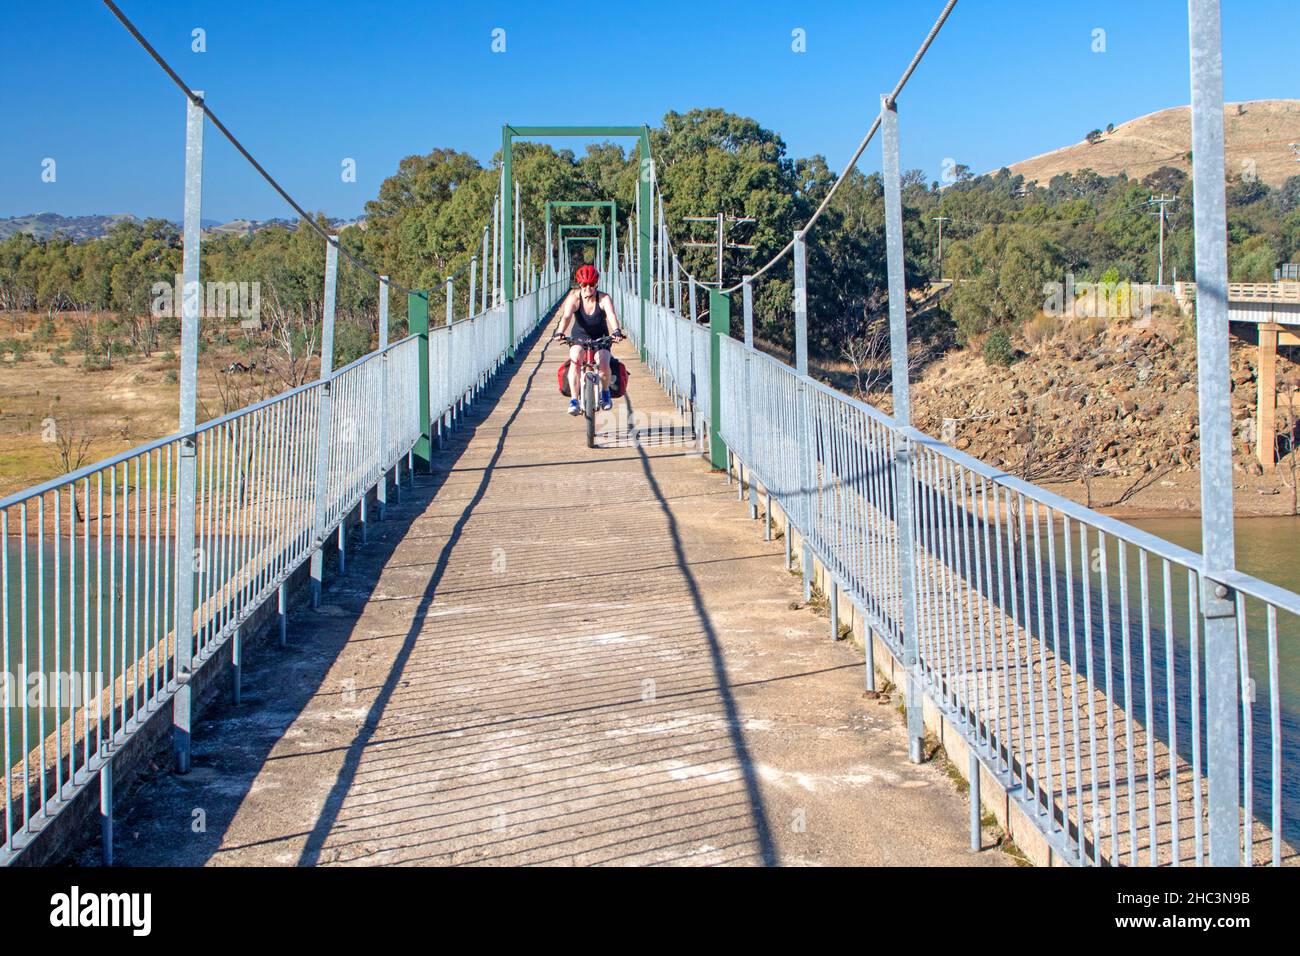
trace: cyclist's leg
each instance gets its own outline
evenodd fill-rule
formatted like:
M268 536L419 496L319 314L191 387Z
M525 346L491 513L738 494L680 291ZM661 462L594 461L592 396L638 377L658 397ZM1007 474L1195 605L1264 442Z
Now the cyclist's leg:
M571 345L569 355L570 363L568 373L570 392L570 397L574 399L580 398L581 365L582 359L582 348L577 345Z
M611 354L609 350L605 349L600 349L597 354L597 361L599 369L601 384L602 389L607 390L610 388L611 364Z

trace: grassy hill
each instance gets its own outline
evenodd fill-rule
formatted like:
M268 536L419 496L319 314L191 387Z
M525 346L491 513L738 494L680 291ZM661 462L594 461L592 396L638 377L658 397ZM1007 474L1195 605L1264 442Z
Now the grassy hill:
M1124 172L1132 179L1140 179L1162 166L1171 166L1190 173L1190 107L1182 106L1155 112L1121 124L1092 144L1081 142L1015 163L1008 169L1044 186L1057 174L1089 168L1106 177ZM1280 186L1287 177L1300 174L1300 165L1290 144L1300 142L1300 99L1271 99L1225 105L1225 171L1230 178L1252 168L1256 177L1273 187Z

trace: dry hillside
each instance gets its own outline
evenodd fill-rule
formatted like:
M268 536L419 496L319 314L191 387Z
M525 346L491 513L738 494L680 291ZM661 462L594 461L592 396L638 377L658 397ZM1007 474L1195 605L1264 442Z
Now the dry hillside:
M1172 166L1190 173L1190 109L1186 105L1156 112L1120 124L1094 144L1081 142L1013 164L1008 169L1044 186L1057 174L1090 168L1102 175L1111 176L1124 172L1132 179L1140 179L1162 166ZM1225 105L1226 174L1233 177L1249 170L1270 186L1278 187L1287 177L1300 174L1300 165L1290 144L1300 142L1300 99L1272 99Z

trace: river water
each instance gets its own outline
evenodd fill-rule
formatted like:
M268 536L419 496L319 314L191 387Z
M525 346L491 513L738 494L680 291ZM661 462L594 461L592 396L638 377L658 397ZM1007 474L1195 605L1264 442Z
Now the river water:
M28 672L66 670L98 672L120 674L124 665L166 633L172 612L165 593L153 596L138 592L129 570L101 595L93 589L87 601L63 585L58 616L66 624L70 610L76 615L80 639L56 645L52 637L54 611L52 553L46 551L44 629L49 636L42 659L32 647L25 665ZM1291 840L1300 838L1300 620L1278 613L1278 696L1282 709L1284 834ZM1241 571L1300 594L1300 517L1238 519L1236 526L1237 566ZM8 550L8 660L1 662L13 703L6 709L10 763L18 760L26 745L31 747L53 728L59 715L54 710L28 711L24 728L21 654L22 606L19 596L21 546L10 540ZM1270 697L1266 618L1257 602L1249 602L1247 615L1251 672L1262 685L1258 688L1254 713L1256 800L1255 813L1267 819L1271 738L1267 706ZM1195 517L1132 520L1136 527L1190 550L1200 551L1200 521ZM84 637L85 608L115 622L116 653ZM1172 602L1176 608L1186 608L1186 579L1174 574ZM37 577L37 547L28 544L28 578L34 585ZM28 596L29 630L36 631L37 604L34 586ZM1162 737L1162 706L1151 717ZM97 563L97 548L78 556L84 568L85 557ZM1186 729L1180 731L1180 752L1188 738ZM106 550L115 545L105 542L104 566L111 564ZM1137 595L1137 583L1131 580L1130 595ZM171 550L164 545L164 565ZM66 698L60 716L67 717Z

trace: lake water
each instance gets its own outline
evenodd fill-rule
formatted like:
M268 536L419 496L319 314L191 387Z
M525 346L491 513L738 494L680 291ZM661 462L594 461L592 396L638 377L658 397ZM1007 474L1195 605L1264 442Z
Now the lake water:
M173 611L165 594L145 595L129 572L122 572L121 539L116 543L118 579L100 593L93 588L86 601L64 581L58 611L64 632L75 602L78 639L53 640L55 607L52 548L45 553L44 648L29 650L27 672L99 672L116 675L167 632ZM1284 833L1289 840L1300 839L1300 621L1280 612L1277 616L1278 683L1282 730ZM1300 593L1300 518L1241 518L1236 525L1237 568L1268 582ZM1253 714L1255 813L1267 819L1271 778L1272 741L1269 714L1267 619L1258 602L1250 601L1247 606L1250 668L1258 683ZM23 700L21 644L22 608L18 595L21 549L11 538L8 550L8 605L9 643L7 660L0 661L15 706ZM24 712L21 706L6 707L10 764L52 730L58 717L68 717L68 693L65 689L59 714L52 707ZM1197 518L1165 518L1133 521L1141 529L1192 551L1200 551L1200 524ZM1158 565L1153 559L1151 573L1153 627L1160 621L1163 606ZM94 622L98 614L114 622L114 648L98 645ZM1174 574L1170 596L1173 609L1187 608L1186 576ZM1165 737L1167 710L1158 699L1149 718L1159 737ZM1130 607L1136 619L1140 614L1135 566L1129 565ZM34 587L28 597L28 630L36 631L38 603ZM1180 701L1179 750L1184 752L1189 736L1185 725L1187 707ZM37 547L27 546L28 581L37 581ZM1176 669L1184 672L1188 665L1185 646L1176 652ZM87 604L92 620L89 641L83 631ZM1135 700L1134 718L1145 721L1144 707ZM1173 632L1186 640L1185 616ZM109 568L108 548L115 546L105 541L104 567ZM87 555L78 553L79 576ZM89 559L96 563L96 550L92 543ZM137 605L141 611L139 628L135 625ZM62 556L66 570L68 554Z

